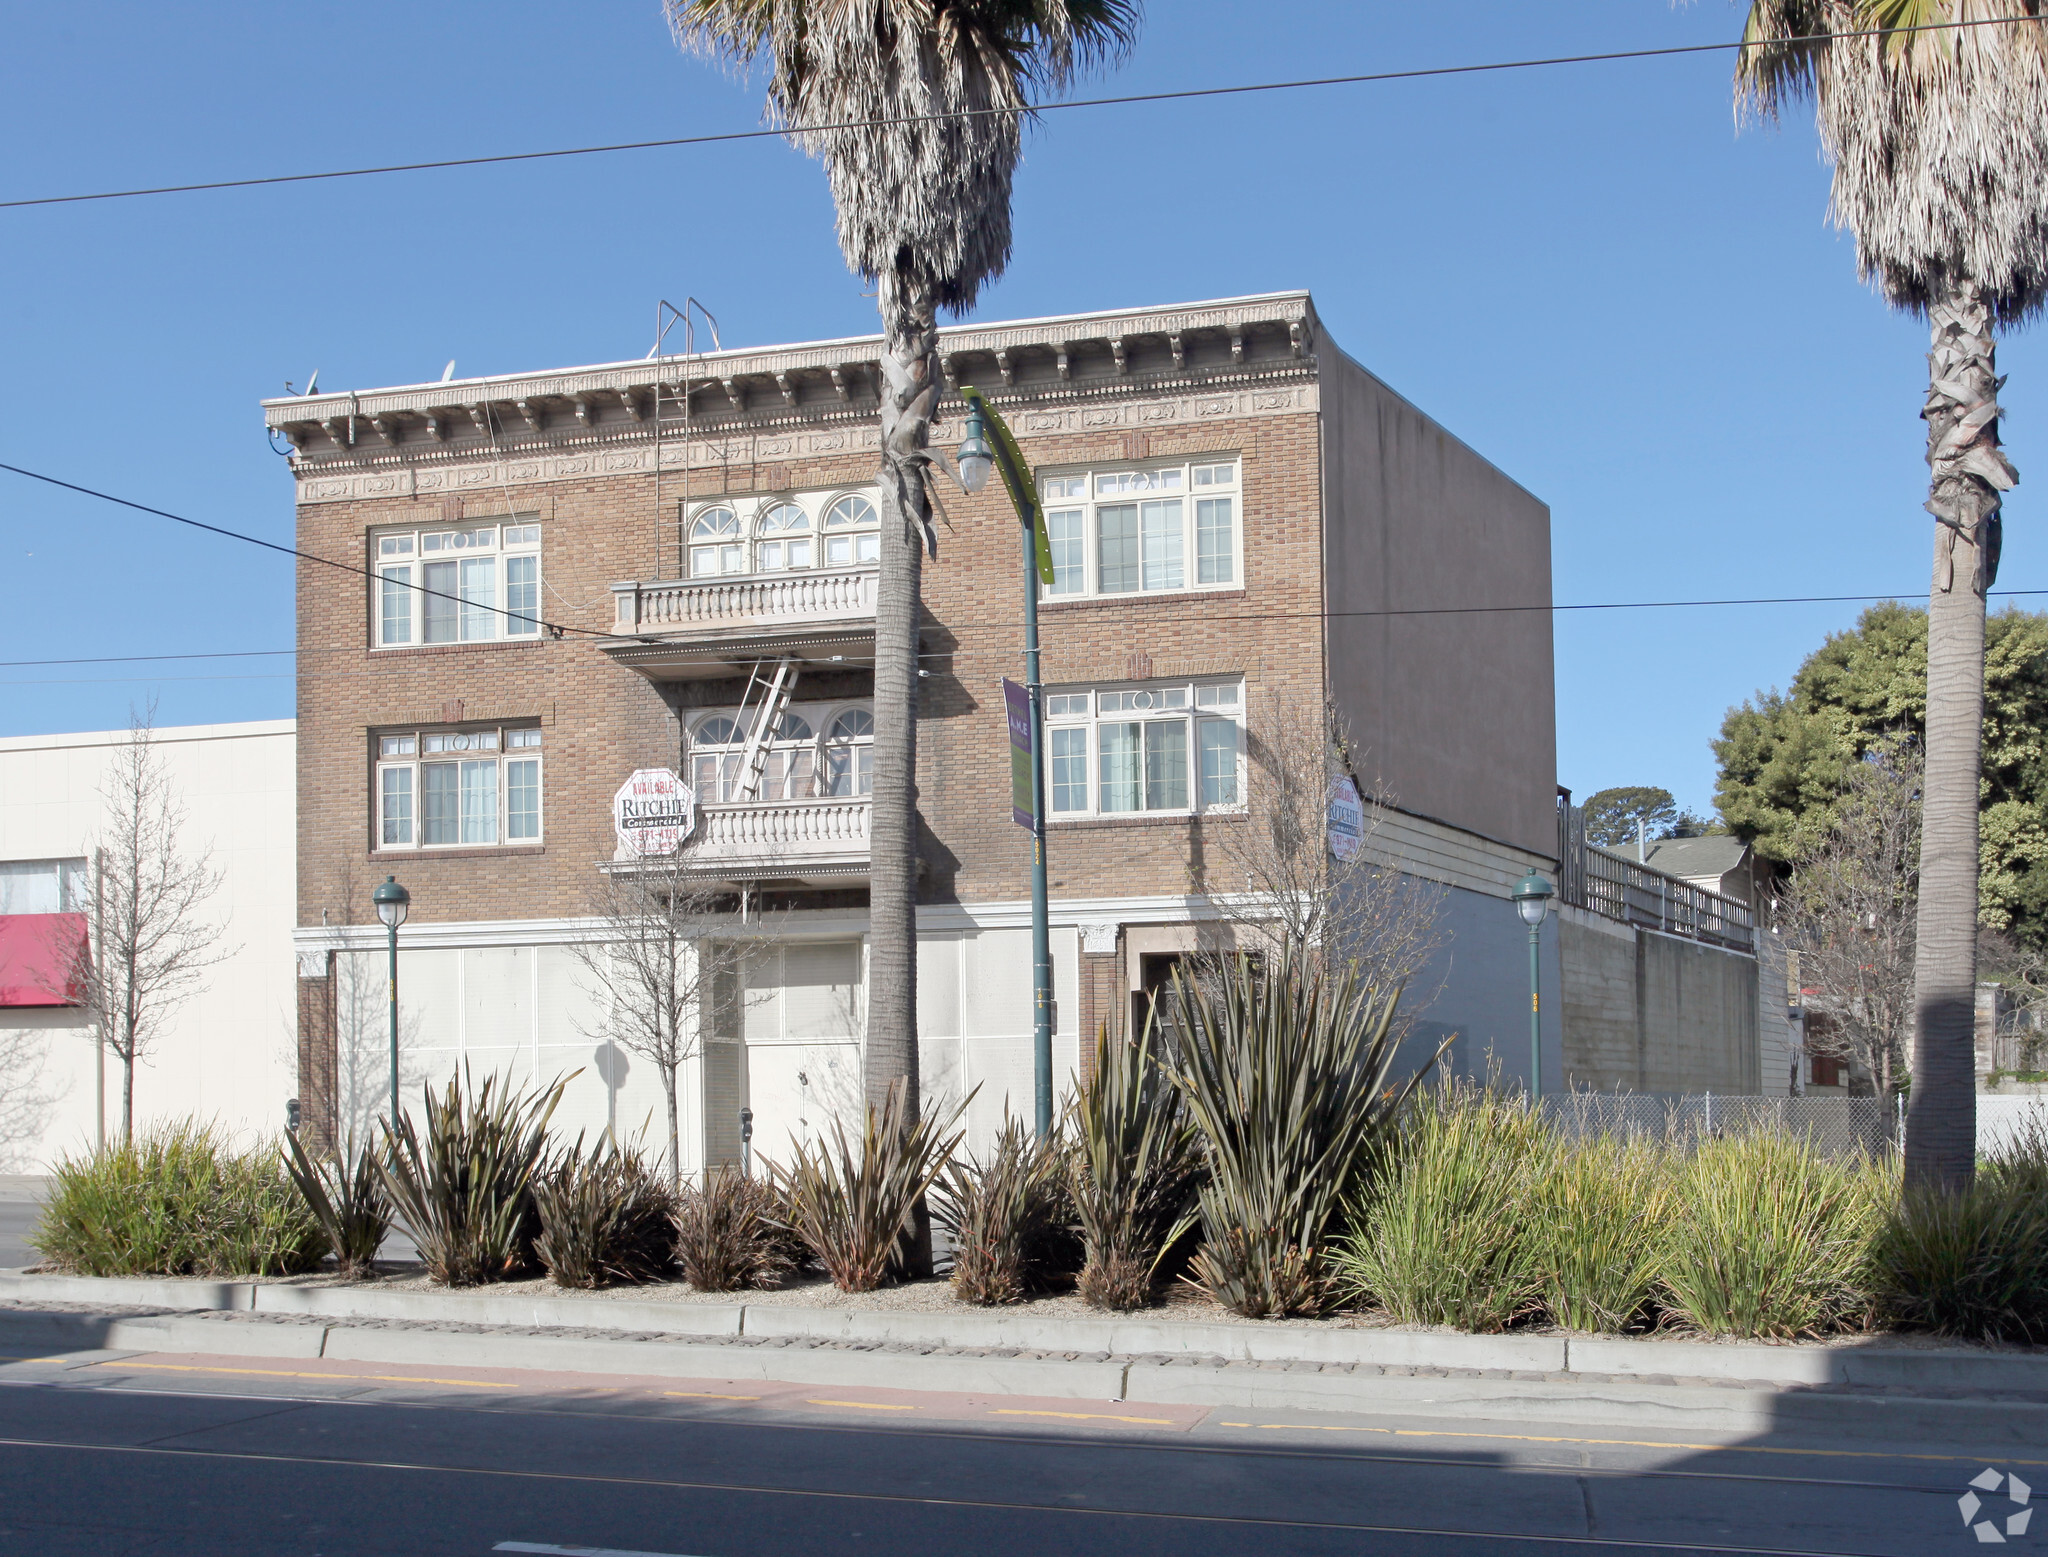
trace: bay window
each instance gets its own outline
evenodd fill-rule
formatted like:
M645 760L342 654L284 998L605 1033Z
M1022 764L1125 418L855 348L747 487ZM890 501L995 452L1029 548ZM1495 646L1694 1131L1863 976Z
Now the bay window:
M1210 461L1134 469L1093 471L1047 477L1041 483L1055 577L1043 592L1049 598L1140 594L1235 586L1241 578L1239 467L1236 461Z
M539 635L540 582L539 523L521 522L377 533L372 540L376 577L373 647L380 649L531 638Z
M1199 682L1049 692L1045 700L1050 813L1054 818L1236 810L1242 805L1242 688L1238 682Z
M542 836L541 783L541 729L533 727L410 731L378 735L375 790L377 846L381 849L424 849L539 843Z

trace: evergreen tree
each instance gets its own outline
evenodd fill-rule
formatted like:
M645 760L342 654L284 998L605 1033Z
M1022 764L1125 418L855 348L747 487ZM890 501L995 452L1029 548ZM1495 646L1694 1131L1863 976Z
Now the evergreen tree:
M1808 839L1831 828L1848 767L1893 732L1923 739L1926 713L1927 617L1922 609L1889 602L1867 608L1852 631L1834 634L1802 664L1788 692L1767 691L1729 712L1713 748L1720 763L1716 799L1724 821L1766 859L1788 863ZM1988 617L1983 742L1980 763L1980 923L2036 946L2048 946L2048 616L2009 609Z

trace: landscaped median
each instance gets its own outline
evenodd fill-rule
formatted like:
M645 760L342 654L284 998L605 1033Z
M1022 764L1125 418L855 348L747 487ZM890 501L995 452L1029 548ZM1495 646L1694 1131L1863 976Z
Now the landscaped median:
M1527 1424L1602 1424L1678 1434L1832 1436L1990 1446L2048 1441L2048 1351L1915 1346L1896 1342L1766 1345L1528 1333L1484 1336L1342 1323L1271 1323L1148 1315L1097 1318L946 1303L925 1308L635 1300L570 1294L536 1281L468 1291L393 1290L388 1286L84 1277L0 1274L0 1348L330 1359L696 1379L750 1380Z

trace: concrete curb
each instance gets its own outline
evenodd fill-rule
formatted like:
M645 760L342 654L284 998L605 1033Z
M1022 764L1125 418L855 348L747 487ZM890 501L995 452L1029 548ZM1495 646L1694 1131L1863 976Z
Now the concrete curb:
M1587 1427L1658 1435L1659 1441L1693 1441L1704 1435L1775 1435L1993 1446L2048 1442L2048 1401L1947 1399L1760 1386L1732 1387L1621 1377L1443 1378L1323 1371L1318 1364L1270 1365L1109 1357L1004 1357L962 1352L884 1352L830 1342L749 1345L700 1340L406 1328L401 1320L363 1325L221 1320L186 1314L121 1316L14 1310L0 1313L0 1349L158 1353L618 1375L647 1380L762 1382L1292 1412L1334 1413L1563 1432Z
M0 1301L253 1312L333 1319L629 1331L667 1336L750 1337L959 1350L1005 1349L1134 1357L1212 1356L1230 1361L1618 1376L1655 1383L1673 1378L1715 1379L1776 1386L1850 1385L1899 1390L1976 1391L2048 1394L2048 1353L1990 1352L1960 1348L1738 1344L1544 1335L1467 1335L1424 1331L1261 1324L1253 1321L1181 1322L1135 1317L1072 1318L1015 1311L896 1311L731 1303L677 1303L515 1294L503 1291L399 1292L367 1287L307 1287L274 1283L76 1277L0 1272Z
M368 1330L334 1327L326 1331L325 1357L356 1361L619 1374L693 1380L757 1381L1034 1396L1113 1401L1121 1397L1125 1367L1123 1363L830 1350L693 1345L687 1342L613 1340L539 1336L506 1337L449 1332Z

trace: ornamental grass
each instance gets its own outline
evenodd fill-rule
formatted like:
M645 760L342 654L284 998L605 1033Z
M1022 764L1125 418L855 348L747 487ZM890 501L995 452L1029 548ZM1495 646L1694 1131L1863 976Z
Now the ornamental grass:
M267 1142L239 1150L219 1127L187 1121L165 1125L83 1156L65 1158L56 1164L49 1197L29 1241L56 1267L92 1276L169 1275L235 1276L295 1274L316 1268L327 1251L327 1239L286 1172L277 1145Z

